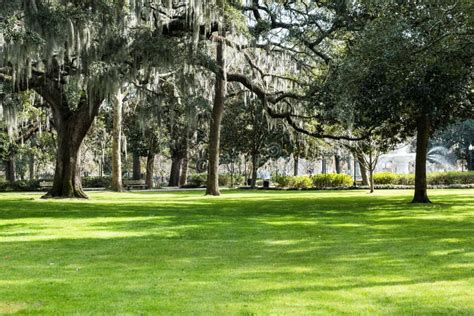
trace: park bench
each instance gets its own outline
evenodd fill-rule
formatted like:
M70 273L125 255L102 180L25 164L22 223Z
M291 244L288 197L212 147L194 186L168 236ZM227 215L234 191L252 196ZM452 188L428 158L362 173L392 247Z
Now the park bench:
M47 190L53 187L53 182L51 181L41 181L39 184L40 188L43 190Z
M146 189L147 187L145 180L124 180L123 183L124 187L126 190L130 190L134 188L142 189Z

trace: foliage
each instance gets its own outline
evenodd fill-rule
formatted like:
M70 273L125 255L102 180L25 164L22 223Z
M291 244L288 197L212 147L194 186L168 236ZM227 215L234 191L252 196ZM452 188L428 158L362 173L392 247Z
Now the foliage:
M111 177L109 176L104 176L100 177L82 177L82 184L84 188L110 188L111 186Z
M317 188L340 187L348 187L353 185L353 181L352 177L346 174L318 174L312 176L313 186Z
M470 144L474 145L474 119L470 119L454 123L439 131L432 136L431 142L436 145L440 145L445 147L449 149L456 155L458 159L461 159L469 161L470 157L469 148ZM474 165L472 166L468 163L468 167L474 169Z
M188 178L188 183L197 187L201 187L205 185L207 180L207 174L205 173L197 173L190 175Z
M279 175L275 175L271 178L272 182L273 182L277 184L277 187L284 188L285 188L289 187L291 180L291 176Z
M419 6L414 2L387 3L383 2L376 6L377 15L362 31L356 34L351 47L338 70L338 79L331 84L339 84L339 93L332 93L340 98L342 103L355 105L354 109L349 111L353 116L356 129L365 126L379 129L383 139L398 141L414 134L420 121L427 119L431 133L463 117L468 118L473 117L474 109L472 105L471 78L473 63L473 46L464 44L473 36L468 34L473 23L465 13L473 9L473 2L461 2L457 5L451 6L449 2L440 3L428 2Z
M313 187L318 188L328 188L349 187L353 185L353 180L351 176L344 174L318 174L311 176L289 176L277 175L272 177L272 181L276 183L278 187L283 188L309 188Z
M427 181L428 185L441 185L464 184L474 184L474 172L463 172L452 171L448 172L431 173L427 175ZM415 178L413 174L398 174L387 172L374 174L374 180L375 184L380 185L384 185L388 184L393 185L414 185Z
M231 177L233 177L234 186L235 185L239 185L243 184L245 178L241 175L237 174L232 175L228 173L224 173L226 174L219 174L219 186L230 186L231 184ZM206 185L207 178L207 174L205 173L197 173L190 175L188 178L188 184L190 184L185 187L201 187Z
M309 176L295 176L290 178L289 185L290 188L299 189L303 189L310 188L313 186L313 182L311 177Z
M20 181L10 182L0 182L0 192L29 192L40 191L41 189L40 184L40 180L18 180Z

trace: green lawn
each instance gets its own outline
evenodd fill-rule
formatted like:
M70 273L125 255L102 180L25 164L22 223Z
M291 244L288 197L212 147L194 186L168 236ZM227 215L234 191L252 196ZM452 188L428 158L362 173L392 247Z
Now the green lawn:
M363 191L318 192L314 191L262 192L227 191L220 197L204 197L201 192L157 193L92 193L90 201L40 200L38 194L0 194L0 314L165 314L247 315L276 314L284 315L333 314L474 314L474 190L431 190L432 205L410 205L412 191L380 191L371 196Z

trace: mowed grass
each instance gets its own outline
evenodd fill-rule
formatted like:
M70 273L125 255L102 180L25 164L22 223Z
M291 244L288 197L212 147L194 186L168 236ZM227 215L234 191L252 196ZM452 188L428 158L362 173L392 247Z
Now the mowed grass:
M267 315L358 314L474 314L474 190L431 190L430 195L434 205L410 205L412 191L380 191L370 195L363 191L341 191L327 192L305 191L275 192L227 191L220 197L205 197L202 192L156 193L92 193L90 201L40 200L40 194L0 194L0 314L12 313L50 315L78 314L207 315Z

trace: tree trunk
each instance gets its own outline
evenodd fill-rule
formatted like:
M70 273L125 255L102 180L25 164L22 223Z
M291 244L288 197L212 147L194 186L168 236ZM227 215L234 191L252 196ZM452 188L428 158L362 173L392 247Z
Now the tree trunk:
M6 180L11 183L15 182L16 180L16 164L15 155L13 154L9 154L8 159L4 161L5 167L5 172Z
M369 171L369 177L370 189L370 193L373 193L374 191L374 180L373 175L374 173L372 168L370 168Z
M43 198L53 197L76 198L87 198L82 188L80 172L80 148L84 137L92 122L85 121L78 119L69 119L62 116L56 119L57 141L57 148L55 174L52 189ZM86 130L85 133L81 131Z
M426 162L427 158L427 153L429 138L431 130L430 123L429 119L424 116L418 120L417 125L416 157L415 166L415 188L414 197L411 203L431 203L428 197L427 192Z
M112 190L119 192L123 191L122 175L121 150L121 144L122 122L122 113L123 97L120 92L115 95L114 101L113 125L112 138Z
M258 165L258 155L257 153L253 153L252 156L252 171L251 184L251 188L254 189L256 188L257 178L257 174L258 168L257 163Z
M220 195L218 180L219 157L220 141L220 130L224 109L226 86L225 75L221 73L216 74L215 95L210 127L209 144L209 159L206 195L213 195L217 196ZM224 71L225 68L224 51L225 46L222 40L217 43L217 65Z
M81 97L77 106L72 109L68 103L68 99L61 84L45 80L44 84L38 86L34 88L49 104L53 113L54 124L57 134L57 143L56 162L54 179L52 188L43 198L53 197L72 198L88 198L82 188L80 170L80 150L83 140L91 126L94 119L97 115L100 107L104 99L103 92L95 87L90 87L86 93L84 92Z
M298 176L299 159L298 155L294 155L294 176Z
M337 153L335 156L334 154L335 169L337 174L340 174L341 172L341 158Z
M140 156L137 152L133 152L133 166L132 179L135 180L140 180L141 178L141 167Z
M171 166L169 182L168 186L172 187L176 187L179 186L180 172L181 165L182 161L182 159L178 154L177 156L176 154L172 156L172 162Z
M187 154L183 159L182 161L181 172L179 183L179 186L183 186L186 185L187 181L188 167L188 161Z
M146 184L148 189L152 189L153 187L153 180L154 170L155 154L153 153L148 153L147 157L146 170Z
M30 180L34 180L36 177L36 171L35 160L35 156L34 154L30 154L29 159L29 178Z
M327 172L327 166L325 157L322 157L321 164L321 168L322 166L321 172L322 174L326 174Z
M369 180L367 174L367 170L363 162L363 159L360 154L357 154L357 158L359 165L361 175L362 179L362 184L365 185L369 185Z

